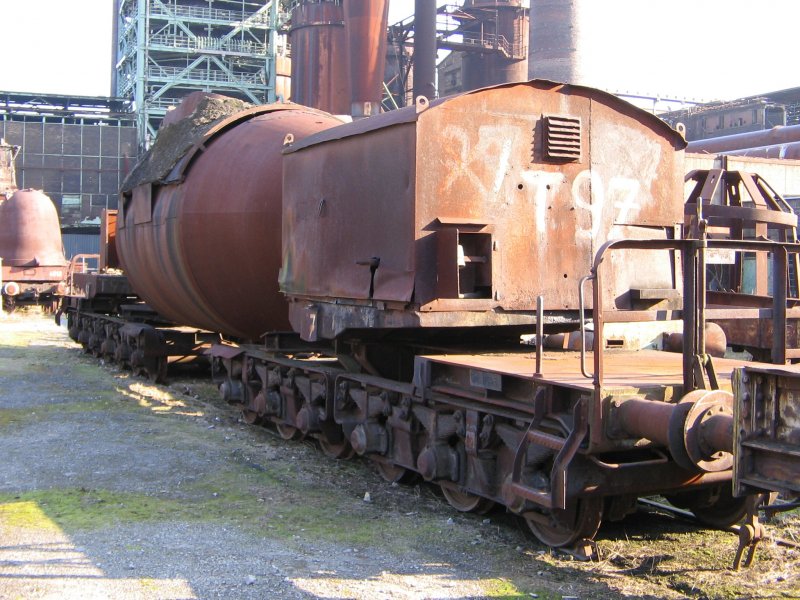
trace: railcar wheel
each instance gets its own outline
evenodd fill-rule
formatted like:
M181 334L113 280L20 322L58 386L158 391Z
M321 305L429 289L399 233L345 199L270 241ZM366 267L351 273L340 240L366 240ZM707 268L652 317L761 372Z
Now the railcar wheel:
M460 491L454 488L444 486L440 486L443 493L447 501L452 507L461 512L470 512L482 515L487 513L496 505L493 501L471 493Z
M718 490L703 490L664 496L670 503L680 508L685 508L692 512L700 522L711 527L724 528L730 527L743 519L747 512L747 497L733 497L730 486L724 486Z
M599 528L602 518L603 501L599 498L585 498L577 501L574 507L545 514L547 522L536 520L530 517L524 517L528 530L540 541L551 547L562 547L571 545L583 538L592 539Z
M277 431L281 438L285 440L297 440L302 438L303 436L301 431L295 427L289 424L276 422L275 425Z
M379 474L386 482L393 483L408 483L414 480L417 474L409 469L386 462L374 460L374 463Z
M151 382L161 384L165 383L167 378L168 362L167 357L158 357L148 362L145 368L145 374Z
M344 436L342 440L337 442L331 441L323 432L318 438L319 444L322 451L328 457L336 459L348 459L353 457L355 452L350 443Z
M17 306L14 298L9 296L3 295L2 307L5 312L9 314L13 313L16 310Z
M255 424L258 420L258 413L254 411L250 410L242 409L241 414L242 412L242 418L246 424Z

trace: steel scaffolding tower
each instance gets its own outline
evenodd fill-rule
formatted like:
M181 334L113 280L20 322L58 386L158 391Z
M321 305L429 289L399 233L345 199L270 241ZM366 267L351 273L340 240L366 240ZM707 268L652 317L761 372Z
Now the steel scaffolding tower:
M115 0L115 63L112 76L112 96L130 99L136 112L140 148L146 148L155 136L159 123L167 111L192 91L213 91L258 104L275 101L277 30L280 23L277 0Z

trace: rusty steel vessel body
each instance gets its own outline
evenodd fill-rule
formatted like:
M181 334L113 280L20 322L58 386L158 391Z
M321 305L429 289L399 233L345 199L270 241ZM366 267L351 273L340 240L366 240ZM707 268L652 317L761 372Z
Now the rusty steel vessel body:
M49 197L39 190L27 189L17 189L14 171L14 158L18 149L0 140L0 266L0 285L3 307L8 311L22 305L41 304L48 308L52 306L65 278L67 262L64 256L59 219L55 206Z
M573 546L594 535L601 521L624 518L641 495L662 494L712 525L730 525L748 512L747 497L732 496L734 411L752 416L741 375L742 361L711 358L706 351L706 252L771 255L772 288L755 309L780 325L790 313L787 284L798 245L790 234L797 218L764 216L771 199L751 206L712 207L706 191L721 179L717 173L693 174L700 190L684 203L683 137L653 116L600 91L540 80L497 86L341 125L321 112L290 105L250 109L223 119L189 148L166 177L136 186L123 196L116 244L132 285L145 301L177 323L218 331L229 340L211 347L212 371L226 400L240 407L247 422L272 423L284 438L316 438L325 454L340 458L358 454L372 459L388 481L419 476L438 485L457 510L483 512L498 504L521 516L535 535L552 546ZM764 464L792 493L800 492L797 456L773 452ZM123 344L113 318L72 312L75 336L89 329ZM712 235L734 223L756 222L765 239ZM779 436L764 443L785 444L800 428L795 413L785 409ZM666 332L683 334L683 352L677 355L660 350ZM786 359L786 337L776 325L772 348L775 359ZM769 485L748 469L745 490ZM725 184L756 189L752 177L740 176ZM724 318L736 299L714 307L714 316ZM522 333L534 334L535 346L520 344ZM800 374L786 365L785 380Z

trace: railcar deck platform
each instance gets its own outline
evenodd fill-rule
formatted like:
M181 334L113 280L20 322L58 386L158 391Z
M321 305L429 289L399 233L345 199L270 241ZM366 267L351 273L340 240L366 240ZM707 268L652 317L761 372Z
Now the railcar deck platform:
M580 364L580 353L565 351L543 352L541 374L535 375L536 362L534 353L426 355L422 357L429 361L480 370L501 375L533 380L543 383L572 388L589 392L594 389L593 380L582 375ZM602 388L672 388L683 385L682 354L653 350L633 351L607 351L604 355L604 374ZM733 368L757 364L737 359L714 358L713 362L720 387L730 389ZM586 370L591 373L593 366L592 352L586 352ZM780 368L800 374L800 367L785 366Z

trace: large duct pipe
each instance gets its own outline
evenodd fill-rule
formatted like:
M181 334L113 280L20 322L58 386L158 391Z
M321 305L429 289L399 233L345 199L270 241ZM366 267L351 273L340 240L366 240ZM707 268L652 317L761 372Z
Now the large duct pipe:
M717 153L743 149L777 145L800 141L800 124L790 126L779 126L769 129L694 141L690 142L686 148L686 152L705 153Z
M379 113L385 64L388 15L388 0L344 0L345 29L348 49L351 97L351 115L357 118Z
M770 158L800 160L800 141L781 144L738 149L720 153L726 155L747 157Z
M415 99L420 96L424 96L429 99L433 99L436 95L435 75L437 46L436 41L436 3L431 0L415 0L414 37L413 68L413 95Z

